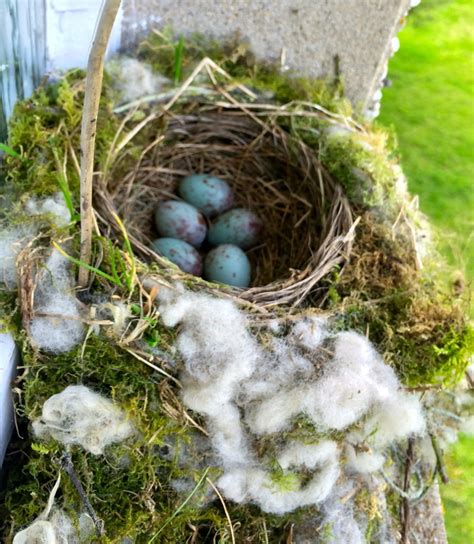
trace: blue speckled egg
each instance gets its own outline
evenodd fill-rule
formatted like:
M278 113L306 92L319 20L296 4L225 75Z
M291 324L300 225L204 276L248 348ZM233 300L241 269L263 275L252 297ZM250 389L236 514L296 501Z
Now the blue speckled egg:
M194 207L187 203L179 201L170 200L161 202L157 206L155 214L155 221L158 232L162 237L176 238L187 242L195 247L199 247L202 243L206 236L207 230L206 222L202 214Z
M179 184L179 194L185 201L194 206L208 216L219 214L231 208L234 201L234 196L231 188L225 181L217 177L204 174L196 174L185 177Z
M249 210L241 208L237 208L229 211L219 216L209 229L208 236L209 243L213 245L228 244L236 245L244 249L248 249L257 244L260 239L260 235L263 225L259 217Z
M251 279L251 268L250 263L246 255L239 247L229 244L225 244L217 247L209 252L204 261L204 275L207 280L237 287L249 287Z
M196 249L193 246L182 240L171 238L161 238L153 241L152 245L152 249L161 256L166 258L176 265L183 271L196 276L202 276L202 260L200 255Z

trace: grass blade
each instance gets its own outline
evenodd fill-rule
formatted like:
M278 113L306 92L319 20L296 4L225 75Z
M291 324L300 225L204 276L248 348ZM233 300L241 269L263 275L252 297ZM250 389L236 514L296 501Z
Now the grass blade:
M125 227L123 223L117 214L113 213L113 217L118 224L124 238L125 247L129 258L129 262L131 269L130 274L126 273L126 282L128 287L130 291L132 290L136 275L136 267L134 255L128 235Z
M53 242L53 245L58 252L63 256L71 262L75 264L80 267L86 268L88 271L92 272L114 284L119 287L123 287L122 282L117 277L117 279L110 275L80 260L73 257L68 254L55 242Z
M117 257L115 247L114 249L113 243L109 240L107 240L107 241L109 245L109 250L111 259L110 260L110 264L112 272L112 276L116 279L116 281L121 283L121 281L117 271L117 265L116 261Z
M7 145L3 143L0 143L0 151L2 151L6 154L13 157L21 159L22 158L20 154Z
M208 467L198 482L193 490L188 496L185 500L177 509L166 521L148 543L150 544L155 541L155 540L162 532L171 522L184 508L189 502L201 486L204 481L205 481L210 470L210 467Z
M184 48L184 38L182 35L175 47L174 66L174 83L177 84L181 81L182 73L182 64Z
M66 178L62 174L58 174L58 178L57 179L59 187L63 195L67 208L70 213L72 222L77 222L80 217L75 211L72 199L72 195Z

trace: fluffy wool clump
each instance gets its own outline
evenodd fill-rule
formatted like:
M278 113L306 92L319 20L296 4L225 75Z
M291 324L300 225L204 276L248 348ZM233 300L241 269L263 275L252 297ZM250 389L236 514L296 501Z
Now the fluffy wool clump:
M69 517L61 509L55 509L47 521L40 519L33 522L30 526L16 534L13 540L13 544L77 544L81 541L77 530Z
M92 454L99 455L103 453L106 446L122 441L131 436L134 431L132 424L127 419L123 411L108 399L81 385L67 387L60 393L52 396L44 403L41 417L33 422L33 430L36 436L43 439L53 438L65 445L79 445Z
M193 293L185 294L177 293L176 297L164 301L162 294L160 310L164 324L171 327L181 323L181 331L177 341L177 346L185 362L185 369L182 376L183 386L183 399L186 405L198 412L217 417L221 416L221 407L231 401L237 393L237 387L245 379L251 376L254 371L260 355L259 346L247 330L246 318L230 301L217 299L212 297Z
M68 260L56 250L53 250L46 262L36 289L34 309L35 315L30 323L30 338L37 347L55 353L67 352L82 340L84 333L84 328L81 318L78 302L72 291L73 282L69 270Z
M66 204L63 196L60 192L50 197L42 199L36 198L30 198L25 205L25 210L30 216L44 215L48 215L55 224L60 227L68 225L71 221L71 214Z
M258 344L249 334L245 317L230 301L222 300L199 294L168 291L160 294L160 310L163 321L167 326L181 325L181 331L177 341L177 346L183 358L185 366L181 376L183 387L183 402L190 408L208 417L208 423L213 435L213 444L219 457L224 464L246 463L250 456L244 431L240 421L240 412L232 399L237 396L240 382L251 376L255 369L260 354Z
M127 57L122 57L108 62L107 70L113 75L113 83L115 88L119 91L121 97L120 102L129 102L142 97L159 93L165 83L170 81L163 76L153 72L151 66L136 59Z
M260 506L264 511L281 514L302 506L323 502L330 496L341 473L339 459L343 450L348 467L346 472L370 472L382 468L386 446L413 433L424 433L424 419L419 399L403 392L393 370L385 364L366 338L354 332L330 333L325 320L317 316L304 317L293 322L284 335L279 328L272 328L264 346L251 334L245 316L230 301L177 289L162 289L159 298L159 307L164 324L171 327L180 326L176 344L185 364L181 374L183 402L186 406L206 417L210 439L224 473L217 483L225 497L238 503L251 502ZM295 486L290 489L283 488L275 481L269 468L272 459L259 457L253 445L262 436L289 430L295 417L305 415L319 431L344 431L358 421L357 432L348 432L344 444L329 440L317 441L313 444L294 442L282 446L275 458L281 470L295 480Z
M70 517L61 509L54 506L55 496L59 488L61 480L59 476L51 492L46 506L43 511L31 525L20 531L13 537L13 544L78 544L81 542L90 541L95 529L93 521L89 515L85 513L79 514L77 523L73 523Z
M366 541L363 529L355 518L353 505L350 500L346 502L339 500L329 500L324 504L323 511L324 516L323 521L323 526L328 528L326 542L329 544L364 544Z
M25 224L14 228L6 229L0 232L0 283L3 283L9 289L15 289L17 280L16 260L20 252L28 243L38 231L38 224L33 222L30 224ZM71 216L62 195L59 193L51 197L44 199L32 198L28 200L24 208L26 213L31 216L48 215L55 224L59 226L64 226L70 223Z
M365 337L353 332L344 332L336 335L334 345L334 357L326 363L322 376L317 380L304 382L291 386L291 380L286 381L291 387L282 388L273 395L251 406L247 413L247 422L253 432L259 435L281 431L289 427L293 418L299 414L305 414L322 430L343 430L377 407L379 418L383 417L382 412L387 405L386 414L396 405L396 414L405 411L407 415L407 422L413 422L417 433L421 428L418 420L423 420L417 400L407 396L401 397L399 391L400 385L392 369L383 362ZM396 439L407 435L404 427L398 434L395 430L392 439Z
M226 471L224 475L218 480L218 485L226 497L238 503L252 502L259 505L264 511L277 514L282 514L301 507L319 503L325 500L331 492L339 475L338 451L337 444L331 441L324 441L315 445L305 445L297 442L284 450L278 459L281 464L282 468L296 468L303 467L310 470L319 469L314 472L310 481L303 486L297 483L297 489L285 490L279 489L277 485L266 470L257 466L237 466Z

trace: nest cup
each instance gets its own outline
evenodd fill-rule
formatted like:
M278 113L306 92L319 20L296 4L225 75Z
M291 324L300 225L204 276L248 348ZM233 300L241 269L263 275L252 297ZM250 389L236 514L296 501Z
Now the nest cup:
M313 305L323 298L325 289L319 285L321 279L349 256L352 239L353 221L350 206L340 187L328 174L318 160L315 151L280 126L275 112L249 110L237 106L226 110L208 104L192 108L192 113L152 114L134 126L132 121L123 120L129 134L141 132L141 140L146 139L139 160L131 161L113 151L95 196L95 205L104 224L116 228L112 212L117 212L124 222L136 255L146 262L156 261L163 279L199 285L200 289L229 294L236 298L262 306L297 305L310 295ZM235 206L251 209L263 220L264 228L260 245L248 252L253 271L251 288L243 289L216 285L182 272L150 249L151 241L158 237L154 224L154 211L159 200L178 199L177 186L182 177L195 173L204 173L217 176L227 181L234 191Z

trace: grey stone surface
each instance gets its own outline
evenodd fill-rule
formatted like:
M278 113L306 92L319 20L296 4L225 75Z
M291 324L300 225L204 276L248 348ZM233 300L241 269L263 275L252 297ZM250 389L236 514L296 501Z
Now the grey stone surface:
M443 511L438 482L436 481L423 500L415 504L412 508L412 518L411 531L409 537L409 544L425 543L434 544L448 544L448 541L442 511Z
M371 100L379 87L391 51L392 41L399 29L400 23L410 4L410 0L123 0L122 45L128 46L153 28L161 28L170 24L177 34L202 33L219 38L237 34L247 40L257 57L278 62L283 58L285 65L300 74L318 78L334 75L336 54L340 59L340 68L345 81L347 95L355 105L366 109L372 107Z

